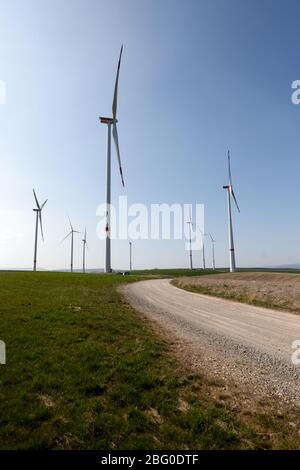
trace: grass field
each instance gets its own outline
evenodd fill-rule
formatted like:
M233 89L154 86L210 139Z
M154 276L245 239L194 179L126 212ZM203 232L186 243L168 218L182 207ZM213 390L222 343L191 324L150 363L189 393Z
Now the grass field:
M169 278L185 277L198 276L211 274L222 273L226 271L223 269L214 270L210 269L202 270L204 269L169 269L159 269L139 270L135 270L131 273L136 276L142 276L146 278L150 277Z
M150 325L125 303L116 289L122 283L137 280L139 276L101 275L89 275L62 273L0 272L0 339L6 342L8 363L0 366L0 449L210 449L233 448L272 448L271 430L279 431L280 438L275 441L278 447L291 447L294 437L284 431L283 425L269 416L267 421L258 415L256 422L241 421L237 413L201 392L205 378L185 370L170 354L168 342L156 337Z

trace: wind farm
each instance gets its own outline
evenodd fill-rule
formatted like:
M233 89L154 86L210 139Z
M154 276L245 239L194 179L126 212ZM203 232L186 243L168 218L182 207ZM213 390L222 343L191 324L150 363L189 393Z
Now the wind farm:
M91 0L89 7L81 0L43 7L35 0L30 10L17 0L18 6L4 2L0 47L0 59L5 81L5 99L0 96L0 152L2 169L0 179L0 453L5 462L45 459L45 454L30 451L46 451L52 464L64 459L69 465L116 464L131 467L144 463L146 453L151 464L191 464L191 456L208 463L232 465L237 450L246 450L261 462L266 450L300 450L300 262L297 194L299 167L297 135L297 107L284 84L297 83L290 46L298 35L297 15L288 21L286 5L267 7L259 1L222 4L216 0L181 2L151 2L142 6L132 0L115 3ZM268 38L264 33L268 18Z

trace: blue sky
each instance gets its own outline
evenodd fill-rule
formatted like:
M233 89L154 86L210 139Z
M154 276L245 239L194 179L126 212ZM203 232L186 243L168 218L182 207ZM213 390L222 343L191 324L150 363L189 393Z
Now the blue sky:
M68 230L67 213L71 217L74 227L83 230L87 227L89 246L87 265L92 268L104 266L104 243L96 237L96 207L105 200L105 178L106 127L99 124L98 115L110 115L115 72L120 45L125 44L119 86L119 136L126 187L122 189L113 152L113 201L126 194L130 203L205 203L205 228L215 236L217 266L228 266L226 195L222 188L226 181L226 152L231 149L233 179L241 213L234 212L234 228L238 266L257 266L300 262L300 219L298 212L300 106L291 104L291 83L300 77L298 54L300 6L296 1L246 0L109 0L50 0L1 0L0 5L0 79L6 82L7 103L0 108L0 268L30 267L32 263L34 223L32 187L41 199L50 199L44 211L45 243L39 245L39 266L51 269L69 267L69 245L59 243ZM188 255L181 241L136 241L133 251L133 263L135 268L188 266ZM116 240L113 244L112 267L128 268L128 242ZM81 267L80 236L75 247L75 267ZM201 264L201 253L195 253L194 266Z

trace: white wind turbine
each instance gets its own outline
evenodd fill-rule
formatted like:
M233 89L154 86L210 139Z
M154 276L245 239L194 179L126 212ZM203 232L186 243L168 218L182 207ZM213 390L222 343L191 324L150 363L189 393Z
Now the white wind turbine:
M86 235L86 229L85 227L84 238L82 239L83 245L83 273L85 273L85 254L86 248L88 248L87 244Z
M129 268L131 272L132 270L132 246L133 242L131 241L129 241Z
M193 267L192 250L192 244L191 240L192 236L192 230L193 224L191 215L191 211L190 209L189 216L189 221L187 223L189 226L189 244L190 250L189 248L190 262L190 268L192 271Z
M110 222L111 186L111 126L112 128L112 133L115 145L118 161L122 184L124 188L124 182L119 149L117 126L117 110L118 88L119 74L123 47L122 45L120 52L115 83L114 93L112 107L112 117L99 117L101 123L106 124L108 129L107 152L106 177L106 228L105 226L106 234L106 241L105 264L105 272L108 273L112 271L111 266L111 246L110 231L111 229Z
M212 247L212 260L213 270L215 270L215 254L214 245L216 241L213 238L210 232L208 234L210 238Z
M38 234L38 227L40 224L40 227L42 239L44 241L43 231L42 224L42 217L41 212L47 201L47 198L44 203L40 206L34 189L33 188L33 192L36 204L37 207L32 210L37 213L36 214L36 219L35 234L34 253L34 257L33 270L36 271L37 261L37 254Z
M61 243L67 238L71 235L71 258L70 271L73 272L73 253L74 237L74 233L81 233L78 231L74 230L71 221L69 217L69 221L71 230L63 239Z
M207 234L203 232L199 226L197 224L197 227L199 230L201 234L203 244L202 245L202 258L203 270L207 269L206 268L206 264L205 251L205 237Z
M228 185L224 185L223 188L227 190L228 202L228 216L229 236L229 240L230 262L230 272L235 272L236 270L236 265L234 248L233 229L232 223L231 202L231 197L232 197L238 210L239 213L240 211L233 189L231 174L230 159L230 154L228 150L228 181L229 179Z

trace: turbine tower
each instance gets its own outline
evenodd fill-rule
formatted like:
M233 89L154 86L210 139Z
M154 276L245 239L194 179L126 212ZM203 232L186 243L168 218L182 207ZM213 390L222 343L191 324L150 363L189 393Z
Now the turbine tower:
M130 263L129 262L130 270L131 272L132 270L132 243L134 242L130 241L129 240L130 255L129 259Z
M202 231L198 225L197 226L197 227L199 230L201 234L203 243L202 248L202 260L203 270L207 269L206 268L205 250L205 237L207 234Z
M239 213L240 211L234 192L232 182L231 174L230 159L230 154L228 150L228 185L224 185L223 188L227 190L228 210L228 219L229 237L229 241L230 263L230 272L235 272L236 270L236 265L234 248L233 229L232 223L231 202L231 197L232 197L238 210Z
M114 93L112 105L112 117L100 117L100 122L107 125L108 132L107 143L107 152L106 175L106 225L105 229L106 233L105 270L106 274L112 272L111 265L111 241L110 237L111 225L110 209L111 199L111 128L116 151L121 179L124 188L124 183L119 147L117 125L117 108L118 88L119 74L123 47L122 45L120 52L115 83Z
M190 213L190 219L187 223L189 226L189 236L190 256L190 268L192 271L193 267L192 252L192 250L191 236L192 224L193 226L191 215L191 210Z
M214 247L215 241L212 236L210 232L208 234L211 240L212 250L212 260L213 270L215 270L215 252Z
M73 257L74 233L81 233L78 231L74 230L71 221L69 217L69 221L71 230L64 238L61 243L67 238L71 235L71 256L70 271L73 272Z
M86 229L85 227L84 238L82 239L83 245L83 273L85 273L85 254L86 248L88 248L87 244L86 235Z
M34 189L33 188L33 192L36 204L37 207L32 210L37 213L36 214L36 218L35 235L34 252L34 256L33 271L36 271L37 261L37 254L38 234L38 226L40 226L41 234L43 242L44 240L42 224L42 217L41 212L47 201L47 198L44 203L40 206Z
M205 235L207 234L203 234L203 246L202 250L203 266L203 270L207 269L206 268L205 253Z

